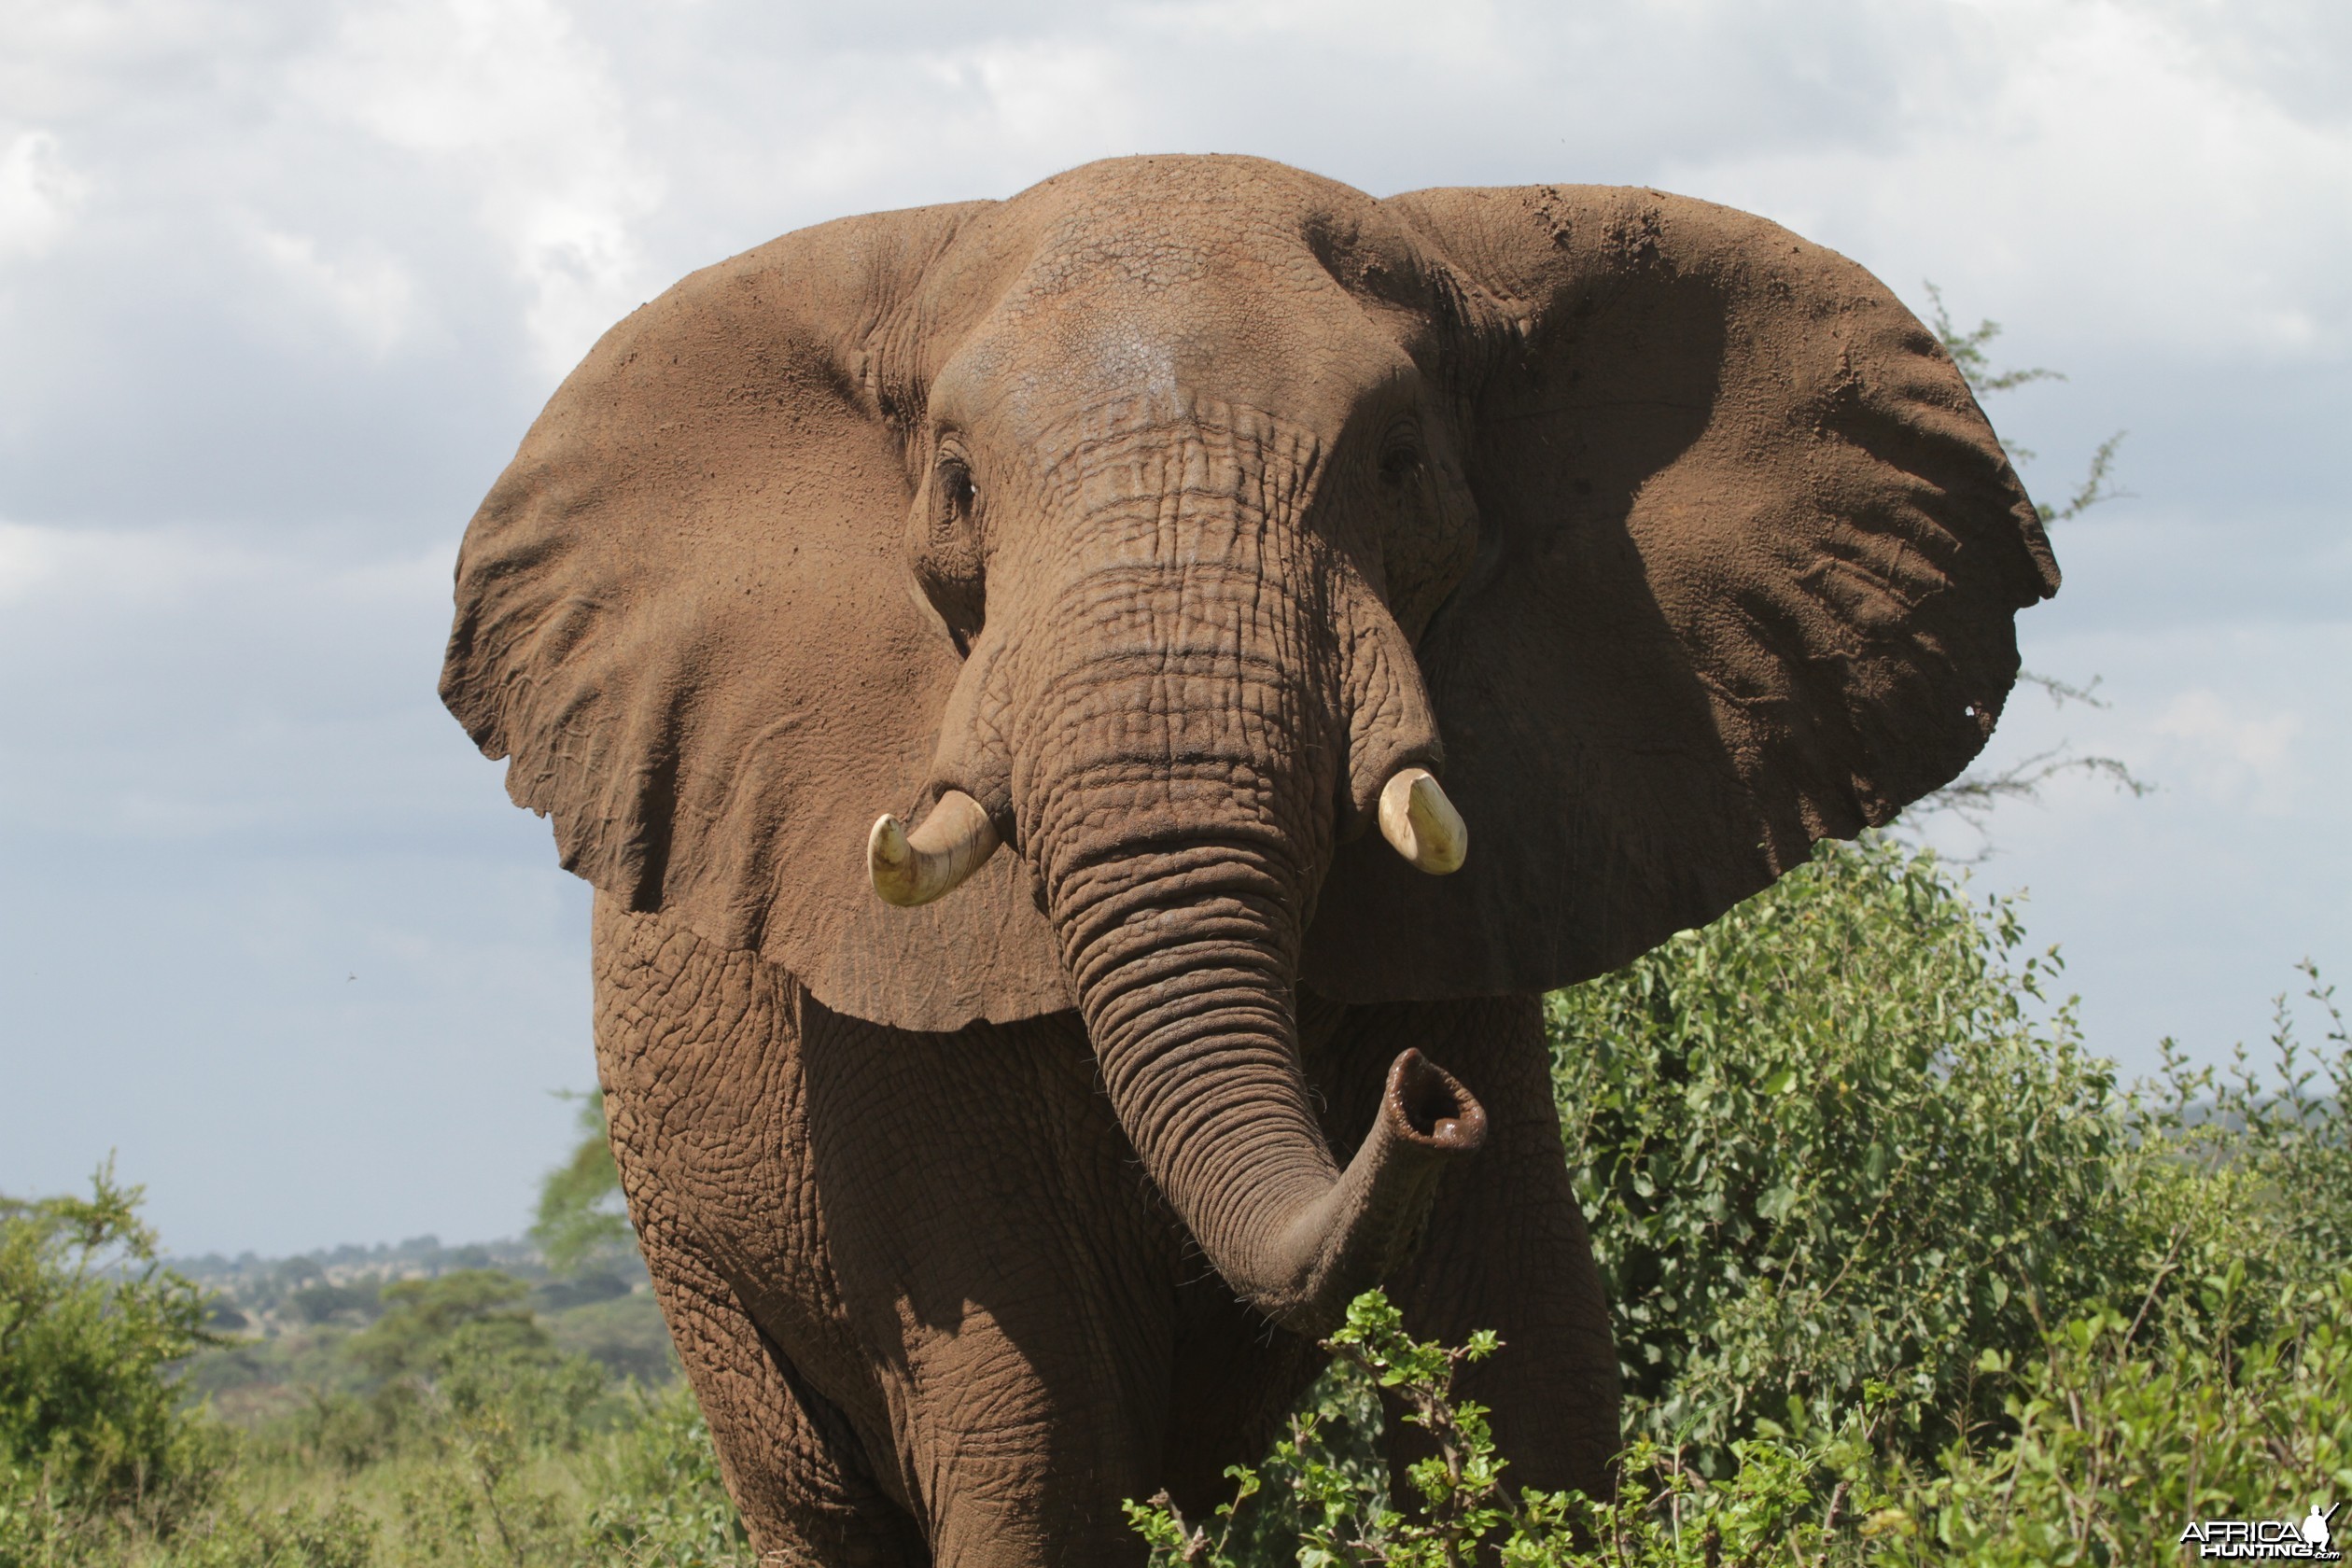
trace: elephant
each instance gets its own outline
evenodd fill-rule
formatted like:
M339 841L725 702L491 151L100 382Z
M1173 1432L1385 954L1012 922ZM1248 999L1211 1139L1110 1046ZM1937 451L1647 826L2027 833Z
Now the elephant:
M554 394L467 529L441 693L521 805L551 819L563 865L592 883L596 1060L630 1215L731 1493L763 1560L836 1564L1142 1562L1123 1499L1209 1505L1327 1360L1317 1341L1378 1281L1423 1337L1497 1330L1504 1349L1463 1373L1520 1485L1606 1491L1620 1429L1610 1315L1561 1144L1539 999L1697 925L1956 776L1989 737L2019 667L2013 618L2060 581L2040 520L1966 384L1934 337L1859 265L1754 216L1648 189L1575 186L1435 189L1385 198L1255 158L1158 155L1085 164L1012 197L854 217L799 231L694 273L611 329Z

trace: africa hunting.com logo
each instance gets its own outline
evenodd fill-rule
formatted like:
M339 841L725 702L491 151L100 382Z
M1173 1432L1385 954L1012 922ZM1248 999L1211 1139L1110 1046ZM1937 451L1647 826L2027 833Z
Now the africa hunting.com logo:
M2316 1502L2301 1524L2289 1519L2222 1519L2191 1522L2179 1536L2181 1545L2196 1544L2198 1559L2342 1561L2343 1550L2331 1548L2331 1522L2342 1502L2322 1511Z

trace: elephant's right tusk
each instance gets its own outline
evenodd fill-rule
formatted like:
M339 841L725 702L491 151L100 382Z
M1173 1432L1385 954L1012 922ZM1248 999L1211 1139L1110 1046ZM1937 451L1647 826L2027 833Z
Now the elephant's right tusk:
M1419 869L1432 875L1448 875L1461 868L1466 857L1468 833L1464 822L1445 794L1435 777L1424 767L1407 767L1393 775L1380 791L1378 813L1382 834L1398 853Z
M971 795L949 790L911 833L894 815L885 814L873 824L868 842L869 878L876 894L889 904L911 907L932 902L959 886L986 862L1001 843L987 812Z

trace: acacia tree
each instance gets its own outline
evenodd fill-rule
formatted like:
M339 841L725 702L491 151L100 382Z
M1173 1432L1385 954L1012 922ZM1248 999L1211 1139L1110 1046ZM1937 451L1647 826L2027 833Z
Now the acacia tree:
M536 1218L529 1234L553 1271L567 1274L599 1257L635 1248L635 1236L625 1212L601 1093L592 1090L570 1098L578 1099L577 1127L580 1134L567 1158L542 1177Z
M2080 753L2066 740L1993 772L1973 769L1916 803L1908 813L1913 821L1941 811L1956 815L1983 835L1991 811L2004 801L2035 799L2052 779L2070 773L2101 777L2135 796L2145 796L2154 786L2134 774L2123 761L2108 755ZM2067 380L2063 372L2045 367L1996 369L1988 351L2004 329L1989 317L1964 330L1953 320L1939 287L1929 281L1924 285L1931 301L1930 327L1979 400L2037 382ZM2093 453L2082 479L2062 505L2037 504L2046 527L2073 520L2093 507L2130 496L2114 482L2115 459L2127 432L2119 429L2105 439ZM2079 684L2028 669L2020 672L2020 684L2037 689L2056 707L2077 704L2102 709L2108 705L2098 695L2099 677ZM2003 440L2012 461L2022 466L2036 460L2031 448Z

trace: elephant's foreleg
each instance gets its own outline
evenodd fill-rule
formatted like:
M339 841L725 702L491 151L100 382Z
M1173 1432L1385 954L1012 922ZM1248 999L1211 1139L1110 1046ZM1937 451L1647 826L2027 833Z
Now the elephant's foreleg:
M797 1008L789 981L750 956L719 950L664 920L599 898L596 908L597 1044L615 1159L644 1255L679 1358L707 1420L726 1483L764 1561L900 1568L930 1561L910 1513L877 1483L871 1452L837 1405L815 1393L801 1373L825 1371L833 1391L857 1385L842 1336L827 1341L825 1300L816 1299L795 1323L805 1336L782 1351L757 1324L745 1304L784 1281L819 1298L824 1271L798 1128Z
M738 1304L735 1294L709 1265L654 1225L640 1237L662 1309L713 1437L723 1477L763 1562L827 1568L926 1568L931 1560L913 1519L888 1499L864 1471L861 1449L845 1416L805 1386Z
M1095 1059L1069 1016L1002 1026L977 1025L955 1036L903 1033L833 1013L812 1000L803 1013L807 1153L833 1275L888 1405L893 1455L869 1440L877 1465L891 1463L940 1568L1018 1568L1141 1564L1148 1553L1119 1507L1160 1486L1173 1327L1169 1292L1181 1251L1096 1083Z
M1344 1138L1368 1120L1379 1069L1406 1045L1417 1046L1463 1083L1487 1107L1491 1131L1482 1152L1448 1171L1418 1252L1387 1287L1415 1336L1458 1345L1477 1328L1497 1330L1505 1347L1486 1362L1463 1367L1456 1393L1490 1407L1495 1440L1516 1483L1550 1491L1569 1487L1604 1496L1618 1439L1618 1375L1610 1321L1585 1224L1565 1167L1537 998L1528 996L1353 1009L1334 1043L1333 1120ZM1393 1469L1427 1451L1419 1429L1403 1426L1392 1410L1389 1427Z

